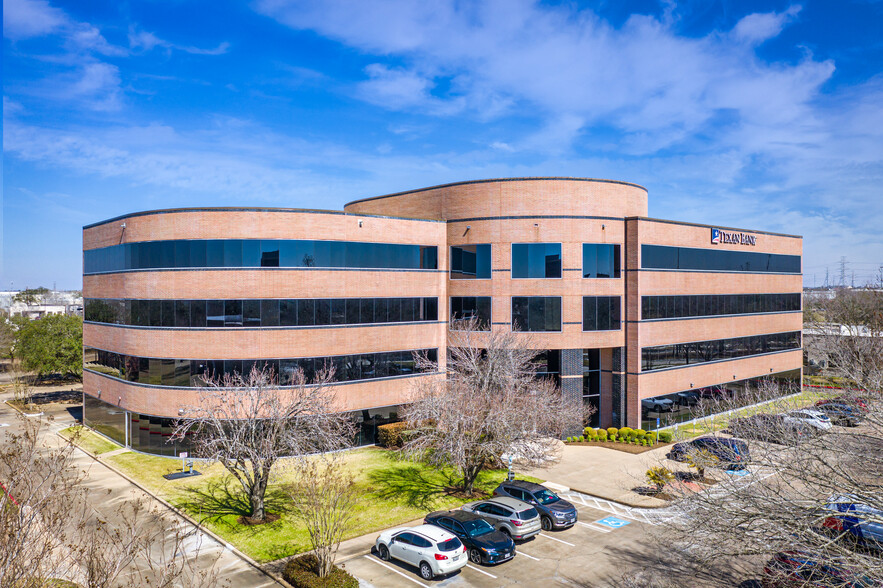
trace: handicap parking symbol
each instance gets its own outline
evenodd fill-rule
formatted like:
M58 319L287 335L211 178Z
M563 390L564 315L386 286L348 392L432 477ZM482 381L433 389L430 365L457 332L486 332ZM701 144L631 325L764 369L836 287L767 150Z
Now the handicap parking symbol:
M740 469L742 470L726 470L726 473L731 475L740 476L745 476L749 474L749 471L744 469Z
M606 517L595 522L598 524L606 526L614 529L623 527L624 526L630 524L630 522L612 516L610 517Z

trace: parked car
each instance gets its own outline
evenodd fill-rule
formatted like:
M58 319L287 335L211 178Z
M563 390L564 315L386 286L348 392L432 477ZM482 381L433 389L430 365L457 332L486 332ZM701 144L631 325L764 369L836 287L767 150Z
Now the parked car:
M564 529L572 526L578 521L578 512L574 505L561 498L544 486L530 482L518 480L502 482L492 493L496 496L508 496L522 501L534 507L540 513L542 529L547 531L555 529Z
M718 437L702 437L689 441L676 443L667 454L667 458L676 461L686 461L690 455L704 451L716 457L722 467L732 468L737 467L744 467L750 460L750 454L748 445L744 440Z
M795 550L776 553L774 557L768 561L764 568L761 583L764 588L796 587L807 588L830 588L834 586L841 588L880 588L880 583L860 575L853 571L842 567L827 564L817 556L808 552Z
M686 392L682 392L677 394L677 401L679 405L684 406L694 406L698 404L700 400L700 395L698 391L688 391Z
M498 530L479 515L461 510L431 512L425 518L423 523L437 526L455 535L465 546L468 554L469 560L476 564L498 564L513 558L516 554L514 542L511 537Z
M462 506L463 510L477 514L490 523L498 530L509 535L512 539L521 540L529 538L541 532L541 523L539 514L536 508L517 499L506 497L494 497L494 498L472 502Z
M450 574L459 570L467 564L468 560L463 543L451 533L437 526L425 524L410 528L402 528L385 531L376 540L376 549L381 559L385 560L396 559L417 567L422 578L429 581L437 576Z
M819 430L798 419L788 419L783 415L758 414L745 417L740 417L731 419L728 426L729 433L741 438L785 445L795 445L815 437L819 434Z
M854 495L836 495L829 498L823 509L836 513L827 517L822 524L826 528L839 533L847 532L862 546L879 551L883 551L883 511L862 502Z
M805 424L821 431L830 430L833 426L829 417L824 412L811 409L801 409L786 413L783 420L787 423L791 423L795 422Z
M642 409L646 412L657 412L657 413L670 411L674 410L674 403L671 399L660 397L650 398L641 400Z
M847 426L857 426L860 422L864 420L864 416L859 408L845 404L829 403L815 407L818 410L826 414L834 425Z
M860 409L862 412L867 413L870 409L868 404L870 399L862 396L841 395L836 397L817 401L816 406L821 406L827 404L845 404L850 406L854 406Z

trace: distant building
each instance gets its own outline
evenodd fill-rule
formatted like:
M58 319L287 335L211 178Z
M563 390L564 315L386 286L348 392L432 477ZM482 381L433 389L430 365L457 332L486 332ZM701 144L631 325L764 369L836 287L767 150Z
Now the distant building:
M39 301L34 304L28 304L14 300L20 291L0 292L0 307L8 313L10 317L23 316L31 319L35 319L54 314L83 316L83 298L79 292L69 291L52 291L45 295L41 296Z

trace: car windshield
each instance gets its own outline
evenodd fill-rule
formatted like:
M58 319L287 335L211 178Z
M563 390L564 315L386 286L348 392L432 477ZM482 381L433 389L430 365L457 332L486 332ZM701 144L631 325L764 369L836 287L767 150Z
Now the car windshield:
M465 528L466 532L469 537L476 537L494 531L494 527L487 522L481 519L462 522L463 527Z
M528 509L517 513L518 518L523 521L530 520L534 518L538 517L538 511L534 508L530 508Z
M543 490L536 492L534 496L538 503L542 505L546 505L550 504L559 500L559 497L552 492L547 489L543 489Z
M450 539L437 544L439 551L446 552L453 551L461 547L463 545L458 538L454 537Z

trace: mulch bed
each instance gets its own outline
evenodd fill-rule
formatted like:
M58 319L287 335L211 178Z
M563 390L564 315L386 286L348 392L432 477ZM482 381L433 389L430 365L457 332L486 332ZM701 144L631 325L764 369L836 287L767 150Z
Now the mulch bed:
M614 442L607 441L603 442L592 442L586 441L584 442L574 442L566 443L567 446L588 446L603 447L620 451L632 454L639 454L662 447L672 445L672 443L658 443L652 446L645 446Z

